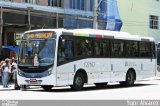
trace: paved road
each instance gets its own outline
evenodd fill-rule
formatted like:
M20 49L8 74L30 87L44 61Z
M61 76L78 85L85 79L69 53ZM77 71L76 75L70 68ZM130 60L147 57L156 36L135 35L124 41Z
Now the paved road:
M50 91L44 91L42 88L38 87L32 87L26 91L15 90L13 89L13 85L10 85L10 87L6 89L4 89L0 84L0 99L7 100L5 99L16 100L31 100L29 99L38 100L118 100L130 100L134 99L138 100L147 99L156 99L160 100L160 77L158 78L153 78L142 81L136 82L134 87L123 87L118 84L109 84L107 87L103 88L96 88L94 85L86 86L84 90L75 92L76 91L71 91L69 87L58 87L54 88Z

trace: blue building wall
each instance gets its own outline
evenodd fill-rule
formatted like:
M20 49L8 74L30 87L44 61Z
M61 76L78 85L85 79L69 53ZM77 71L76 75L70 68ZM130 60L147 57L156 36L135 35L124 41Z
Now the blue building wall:
M117 4L117 0L99 0L100 3L101 1L99 8L100 12L99 10L99 19L106 20L106 28L107 30L120 31L120 30L122 26L122 21L120 17Z
M117 4L117 0L98 0L98 5L99 3L98 9L99 13L98 11L98 29L103 29L116 31L120 31L120 30L122 26L122 22L119 13ZM91 20L90 19L94 18L92 17L85 17L80 15L82 14L76 15L71 15L66 12L65 14L64 12L64 27L67 28L72 28L70 29L77 28L93 28L93 21ZM86 11L85 7L86 7L85 1L83 0L79 0L79 2L76 1L78 0L70 0L69 2L70 6L69 4L70 9L76 9L75 11L77 10ZM93 0L90 0L89 8L89 12L90 10L93 14L93 9L94 3L93 5Z

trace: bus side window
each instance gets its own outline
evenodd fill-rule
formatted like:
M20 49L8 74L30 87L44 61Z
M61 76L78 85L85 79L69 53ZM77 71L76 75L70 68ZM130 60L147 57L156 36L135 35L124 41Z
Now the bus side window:
M151 56L151 46L150 42L140 42L140 57L150 58Z
M112 57L123 57L124 53L124 41L122 40L113 40L111 46L112 48L111 49Z
M73 41L71 40L66 40L65 43L65 58L69 60L73 58Z
M151 45L151 52L152 58L155 58L156 56L155 47L155 43L152 42Z
M59 42L58 55L58 63L61 63L69 61L73 58L73 50L74 52L73 47L73 41L72 40L68 40L64 38L60 38Z
M63 39L62 36L59 40L58 49L58 63L65 61L64 58L65 57L63 43Z

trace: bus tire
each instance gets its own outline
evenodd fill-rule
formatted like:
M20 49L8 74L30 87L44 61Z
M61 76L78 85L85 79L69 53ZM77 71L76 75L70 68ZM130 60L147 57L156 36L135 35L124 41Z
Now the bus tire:
M135 79L134 76L134 72L132 71L128 71L127 75L126 76L126 85L129 86L133 86L134 84Z
M124 81L120 82L119 82L121 86L125 86L126 84L126 82Z
M95 83L96 87L101 88L102 88L106 87L108 83Z
M53 86L49 85L42 85L41 87L46 91L50 91L51 90Z
M135 79L134 76L134 72L131 70L127 72L126 77L126 81L122 82L120 82L120 85L130 87L128 86L133 86L134 84Z
M78 91L83 89L84 83L84 78L83 74L79 72L79 73L76 74L74 80L73 85L70 86L72 90Z

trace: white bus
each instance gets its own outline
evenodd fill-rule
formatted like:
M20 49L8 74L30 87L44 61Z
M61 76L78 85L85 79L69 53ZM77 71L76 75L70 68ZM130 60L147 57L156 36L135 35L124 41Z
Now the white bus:
M46 90L50 90L54 86L69 86L75 90L79 90L83 89L84 84L94 84L99 87L103 87L107 85L108 82L120 82L120 84L128 86L133 86L135 81L145 78L151 77L155 76L156 68L156 62L155 43L153 38L147 37L142 37L135 35L131 35L127 33L123 32L106 31L102 30L86 29L77 29L73 30L59 29L42 29L38 30L34 30L30 31L24 33L21 43L18 58L18 83L22 89L26 86L40 86Z

